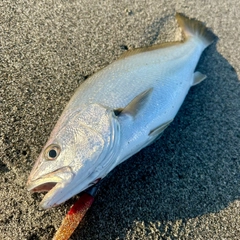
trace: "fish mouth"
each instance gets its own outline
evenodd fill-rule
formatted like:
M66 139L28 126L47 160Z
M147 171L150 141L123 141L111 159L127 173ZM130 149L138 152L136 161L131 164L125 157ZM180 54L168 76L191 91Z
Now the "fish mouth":
M29 177L27 184L27 190L33 193L36 192L47 192L47 193L40 204L41 207L45 209L48 208L55 206L59 204L57 200L55 200L59 198L59 191L61 194L61 189L64 189L72 180L74 176L74 174L71 168L72 167L64 167L50 173L44 175L38 178L33 180Z
M55 182L47 182L49 183L44 183L35 187L29 191L33 192L47 192L49 191L56 186L57 183Z

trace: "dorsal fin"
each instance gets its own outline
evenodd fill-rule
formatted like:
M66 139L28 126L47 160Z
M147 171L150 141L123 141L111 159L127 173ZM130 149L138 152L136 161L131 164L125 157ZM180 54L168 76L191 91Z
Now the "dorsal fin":
M216 38L216 36L201 22L195 19L191 19L181 13L176 13L176 18L178 23L182 29L186 40L190 37L192 36L197 37L204 43L205 47L206 47L212 43ZM151 46L133 49L125 52L119 57L119 59L123 59L130 56L140 53L144 52L151 51L162 48L165 48L179 44L180 44L184 41L178 41L174 42L169 42L161 43Z
M175 41L177 42L167 42L156 44L152 46L145 47L132 49L124 52L122 55L120 55L119 59L123 59L130 56L140 53L156 50L161 48L165 48L177 45L183 43L179 41Z

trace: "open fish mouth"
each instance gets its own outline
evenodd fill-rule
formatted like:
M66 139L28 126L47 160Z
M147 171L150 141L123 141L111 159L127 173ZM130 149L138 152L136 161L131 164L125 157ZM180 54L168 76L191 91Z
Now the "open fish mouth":
M55 182L47 182L49 183L44 183L38 186L37 186L29 191L33 192L47 192L49 191L56 186L57 183Z
M42 176L38 178L33 180L30 177L27 183L27 187L28 191L33 192L47 192L47 193L44 197L41 205L43 208L47 208L52 207L58 205L58 199L61 197L59 193L60 190L65 188L65 186L69 184L75 175L70 167L64 167L55 171Z
M27 186L28 191L35 192L45 192L50 190L55 187L57 183L60 183L67 182L71 181L74 175L72 170L71 167L63 167L51 172L37 178L34 178L35 173L31 174L31 176L34 176L28 179Z

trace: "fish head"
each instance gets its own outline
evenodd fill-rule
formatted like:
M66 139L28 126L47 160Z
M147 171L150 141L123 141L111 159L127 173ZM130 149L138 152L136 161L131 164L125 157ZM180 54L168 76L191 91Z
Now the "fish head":
M94 184L97 180L102 178L117 165L117 159L114 153L119 142L120 127L117 119L112 110L106 108L98 104L92 104L65 116L56 125L50 137L38 158L30 174L27 184L28 191L39 192L48 191L40 204L42 208L49 208L58 205Z

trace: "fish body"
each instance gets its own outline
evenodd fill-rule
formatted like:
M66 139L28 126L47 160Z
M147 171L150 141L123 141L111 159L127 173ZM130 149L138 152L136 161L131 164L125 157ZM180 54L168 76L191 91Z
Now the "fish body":
M191 86L200 82L207 76L195 71L196 66L203 51L214 39L214 35L199 21L190 19L181 14L175 15L186 36L184 42L161 44L143 49L137 49L127 52L118 60L98 72L81 84L67 105L51 134L49 139L39 156L31 173L27 184L30 191L48 191L40 205L44 208L49 208L63 202L94 184L100 179L104 178L113 168L158 138L175 117Z

